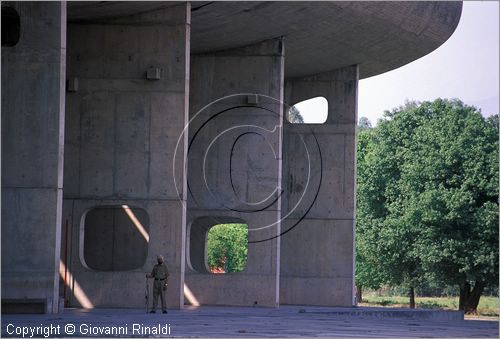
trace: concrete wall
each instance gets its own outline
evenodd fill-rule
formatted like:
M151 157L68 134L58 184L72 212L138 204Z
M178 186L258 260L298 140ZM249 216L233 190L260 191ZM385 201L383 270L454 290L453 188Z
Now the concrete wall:
M69 226L68 241L63 243L63 260L67 262L74 281L69 281L72 291L68 297L70 305L128 307L144 307L145 272L150 272L158 254L164 255L171 274L167 296L169 307L181 307L183 303L184 250L185 236L185 210L182 203L186 199L182 184L185 180L185 143L187 139L181 133L187 122L189 77L190 5L185 3L155 11L101 22L70 22L68 30L68 80L72 86L78 83L67 96L65 153L64 206L63 219ZM106 272L89 269L84 262L84 248L93 249L92 245L85 245L84 219L87 212L97 206L123 206L145 209L149 222L147 259L140 268ZM147 72L151 67L160 69L160 79L154 80L147 79ZM128 239L114 240L122 245ZM82 291L77 291L74 282L78 283ZM91 304L83 301L82 292ZM176 146L178 154L174 161ZM177 182L178 192L173 182Z
M283 186L282 215L284 219L282 224L281 253L280 298L281 304L299 304L341 306L349 306L353 305L354 281L354 246L356 137L358 70L357 66L351 66L331 72L304 78L287 79L285 83L285 93L286 103L291 105L316 96L324 96L328 101L328 118L325 124L292 124L285 121L283 143Z
M59 267L62 197L64 118L65 97L64 92L66 44L66 3L56 2L45 3L35 2L2 2L2 6L10 6L16 10L20 17L21 32L19 41L14 47L2 47L2 221L2 251L2 301L7 299L38 300L46 304L46 312L58 312L59 278Z
M152 269L157 254L164 254L171 273L168 295L169 306L180 308L184 303L276 306L280 303L348 306L353 304L356 133L358 65L323 73L356 59L366 74L378 73L427 53L446 40L458 22L461 4L391 4L383 11L365 3L311 4L261 3L203 4L195 7L194 57L191 63L191 3L69 3L71 18L66 41L66 2L2 2L18 11L21 19L20 41L15 47L2 47L2 294L3 300L42 302L49 312L57 312L61 293L69 306L143 307L144 274ZM249 224L249 248L247 269L237 274L213 275L207 272L205 262L205 234L213 224L238 221ZM293 125L283 121L284 101L290 105L319 95L329 100L328 122L318 125ZM286 61L287 76L318 75L285 80L284 39L277 36L285 36L291 51ZM349 39L346 30L365 39ZM112 212L101 214L95 208L111 208ZM337 42L348 43L342 48L331 48ZM292 16L298 25L286 24ZM416 29L404 26L411 21ZM359 29L351 30L354 21Z
M279 233L281 165L281 134L284 54L282 39L273 39L242 48L192 56L191 73L188 166L187 254L186 283L196 301L186 298L187 303L233 305L252 305L277 306L279 302L278 283L279 261ZM199 230L191 229L199 224L194 220L207 217L213 219L213 224L244 220L249 226L249 242L247 266L243 272L216 275L193 268L204 267L204 263L191 261L204 257L189 258L189 253L199 253L204 251L205 241Z

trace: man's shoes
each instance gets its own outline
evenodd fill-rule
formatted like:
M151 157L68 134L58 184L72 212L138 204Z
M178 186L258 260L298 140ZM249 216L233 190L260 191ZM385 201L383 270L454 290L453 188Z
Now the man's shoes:
M168 313L165 309L162 313L164 314Z
M157 313L155 312L157 311L154 310L150 311L150 313Z

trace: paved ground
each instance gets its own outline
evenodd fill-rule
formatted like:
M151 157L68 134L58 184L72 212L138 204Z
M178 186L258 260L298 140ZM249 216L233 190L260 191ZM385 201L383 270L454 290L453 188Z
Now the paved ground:
M106 337L106 330L122 331L117 337L143 336L156 337L374 337L464 337L468 338L489 337L499 338L499 327L497 321L472 320L432 320L424 319L420 316L412 317L375 313L368 309L363 316L363 308L352 308L353 312L349 312L344 309L321 307L282 306L278 309L233 307L210 307L190 308L182 310L170 310L168 314L145 314L145 310L131 309L97 309L91 310L67 309L60 315L2 315L2 337L22 337L22 329L26 332L25 337L42 337L47 333L51 337L80 337L91 336ZM74 328L75 334L69 334Z

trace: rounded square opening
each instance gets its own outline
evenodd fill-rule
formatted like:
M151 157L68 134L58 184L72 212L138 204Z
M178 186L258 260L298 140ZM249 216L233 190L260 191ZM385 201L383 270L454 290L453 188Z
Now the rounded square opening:
M83 224L83 239L81 260L87 268L99 271L123 271L141 268L145 263L147 257L149 238L149 217L145 209L129 207L128 205L119 205L117 206L107 206L97 207L90 210L85 214Z
M211 273L215 274L234 273L242 272L246 268L248 256L248 225L244 220L236 218L220 217L200 217L193 221L190 228L189 251L189 256L191 267L199 273Z
M248 225L244 223L226 223L212 226L207 233L207 263L211 273L231 273L242 272L246 267L248 255Z
M287 119L290 123L295 124L322 124L326 122L328 115L328 102L326 98L322 97L313 97L315 98L308 99L295 104L291 106L287 113Z
M2 25L1 23L2 39L2 47L13 47L19 42L21 25L20 24L20 17L17 11L13 8L9 6L2 6L1 9Z

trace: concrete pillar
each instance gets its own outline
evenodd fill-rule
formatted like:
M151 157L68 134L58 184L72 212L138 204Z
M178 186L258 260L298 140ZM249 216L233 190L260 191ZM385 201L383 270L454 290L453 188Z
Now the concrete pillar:
M323 305L332 306L353 306L354 286L354 252L356 139L358 66L350 66L327 73L303 78L285 80L285 96L287 104L291 105L320 95L328 100L328 118L324 124L292 124L285 121L284 128L283 165L283 195L282 215L281 260L280 299L283 304Z
M66 29L66 2L2 2L2 13L5 5L16 11L20 19L20 40L13 46L2 46L2 213L2 250L2 308L6 313L14 307L16 311L23 311L57 313L59 304L59 268L61 225L64 133Z
M283 41L279 38L236 49L192 56L191 73L188 167L188 212L186 285L189 289L185 301L192 304L247 305L277 306L279 302L279 249L281 173L282 105L284 64ZM246 222L249 228L248 264L243 272L224 274L211 274L205 264L206 238L207 231L215 224L229 222Z
M178 308L183 306L185 223L185 194L182 184L185 180L185 144L187 136L181 136L187 121L189 87L190 25L190 3L182 3L154 11L102 22L70 22L68 30L68 76L69 86L67 110L64 208L63 221L68 224L68 241L63 243L63 258L71 275L68 295L69 305L88 307L144 307L145 275L155 264L157 254L163 254L171 274L167 296L169 307ZM108 262L97 269L86 262L85 258L97 252L103 254ZM90 217L92 209L101 208L98 213L102 217ZM102 237L98 237L98 229L102 227ZM130 258L135 253L139 258Z

